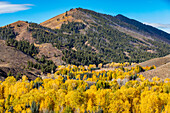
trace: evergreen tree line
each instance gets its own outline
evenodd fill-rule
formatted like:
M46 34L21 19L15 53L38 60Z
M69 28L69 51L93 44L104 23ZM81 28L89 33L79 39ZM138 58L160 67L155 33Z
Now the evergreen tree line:
M9 46L15 47L17 49L28 55L32 56L32 57L36 55L37 53L38 55L38 48L33 45L35 44L31 44L27 41L21 40L23 41L18 41L10 38L6 40L6 45Z
M43 54L42 57L40 59L35 56L39 53L37 52L39 52L37 47L34 46L34 44L30 44L29 42L25 41L18 41L13 39L10 39L6 40L6 42L7 46L11 46L16 48L17 49L30 56L34 58L34 59L38 62L34 64L33 62L28 61L27 66L27 68L31 68L29 69L34 68L40 70L41 68L41 71L45 73L50 72L53 70L54 72L56 67L56 65L52 62L54 61L49 60L45 60L45 56Z
M1 40L14 39L18 34L19 33L15 33L13 28L11 26L8 26L4 27L0 27L0 38Z
M45 60L45 56L43 54L42 57L40 59L36 57L35 58L37 61L37 63L34 63L30 61L27 62L27 68L29 69L34 68L40 70L40 68L42 72L45 73L51 73L53 71L54 72L57 67L52 60Z
M85 51L87 52L82 51L78 50L80 51L69 50L65 50L63 51L64 57L63 55L62 60L66 61L67 64L83 65L95 64L97 65L104 62L104 61L99 58L96 54L94 54L91 52Z
M71 32L75 33L79 33L81 29L85 29L86 25L80 22L68 22L68 24L62 24L61 29L61 30L65 31L69 33L73 33Z

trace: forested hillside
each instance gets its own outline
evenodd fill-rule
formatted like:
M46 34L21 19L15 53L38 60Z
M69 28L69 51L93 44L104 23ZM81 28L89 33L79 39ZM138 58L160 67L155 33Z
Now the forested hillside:
M155 28L143 24L135 20L126 17L122 15L113 16L105 14L98 13L90 10L79 8L71 9L62 14L48 20L40 24L29 22L19 21L0 28L0 39L6 41L6 45L14 48L22 52L27 55L36 60L36 63L30 62L28 60L28 66L26 66L28 70L36 69L40 70L45 73L54 72L57 65L65 64L84 65L95 64L97 65L101 63L105 64L112 62L128 62L132 63L134 62L139 63L150 59L164 56L170 54L170 47L169 40L170 34L164 32ZM47 49L44 51L42 50Z
M137 21L127 18L122 15L118 15L114 17L113 16L99 13L89 10L79 8L77 9L72 9L61 15L55 17L40 24L43 26L47 26L64 34L69 35L69 37L73 37L72 42L68 44L69 48L73 48L77 50L76 53L80 50L87 51L91 50L95 54L102 60L105 62L111 62L113 61L118 62L122 62L126 61L131 62L141 62L153 58L168 55L170 48L169 44L165 43L164 40L169 41L170 34L164 32L155 28L143 24ZM62 24L59 29L55 28L55 25L63 23ZM127 30L131 30L131 33L125 31ZM78 35L84 37L79 38L78 39ZM88 48L83 48L83 46L88 46ZM136 35L132 34L134 31Z
M157 29L150 26L145 25L135 20L130 19L122 15L113 16L99 13L93 11L80 8L72 9L63 14L62 14L44 22L39 25L35 23L22 24L18 22L16 26L9 26L1 28L1 39L14 38L22 32L16 32L16 29L22 28L24 25L27 26L27 32L31 33L35 43L41 44L46 43L52 43L53 46L58 48L58 49L63 51L62 60L69 64L84 65L95 64L111 62L126 62L124 61L133 62L142 62L154 58L164 56L170 53L170 45L164 42L165 39L168 40L170 35L162 31ZM136 36L127 33L123 29L131 30L136 33ZM60 28L56 28L49 26L54 24L56 26L60 24ZM138 37L139 34L144 37ZM49 27L42 27L47 26Z

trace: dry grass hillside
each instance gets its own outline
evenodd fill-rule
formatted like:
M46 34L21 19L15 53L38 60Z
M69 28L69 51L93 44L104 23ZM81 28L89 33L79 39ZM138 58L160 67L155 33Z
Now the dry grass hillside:
M25 40L31 42L29 43L34 43L35 39L32 37L32 33L30 32L28 32L27 28L29 27L29 23L28 23L24 21L17 21L17 22L10 24L14 29L14 31L18 33L17 37L16 35L16 40L20 41L21 40Z
M51 60L57 65L61 65L66 63L63 61L62 60L62 55L63 57L62 51L58 49L55 47L53 47L51 43L45 43L43 44L35 44L35 46L39 48L39 54L37 55L39 59L40 58L41 58L42 55L45 55L47 58L47 60Z
M62 60L62 55L63 57L62 51L61 51L56 48L51 45L53 44L47 43L42 44L38 45L40 44L35 44L35 39L32 36L32 32L28 31L29 25L30 24L24 21L18 21L16 22L15 22L11 24L9 24L12 28L13 26L14 31L19 35L16 36L16 40L18 41L23 40L25 40L31 43L34 43L35 46L38 47L39 51L38 57L41 58L42 55L44 55L48 57L47 60L52 60L56 65L60 65L65 63Z
M163 79L168 78L170 78L170 62L168 63L167 63L158 67L155 69L151 70L141 73L143 75L147 78L153 78L155 76L159 77Z
M75 13L79 11L76 9L71 10L69 11L54 17L44 22L40 23L40 25L51 28L52 29L60 29L61 25L63 24L67 24L69 22L73 22L71 21L78 22L84 22L82 20L78 19L77 20L74 16L73 18L73 13Z
M96 23L94 19L89 15L88 15L85 13L76 8L74 9L69 10L71 11L66 11L66 12L54 17L50 19L45 21L45 22L40 23L40 25L45 26L43 27L48 27L52 29L60 29L62 24L67 24L69 22L81 22L87 26L85 29L85 30L89 29L87 28L90 27L89 23ZM84 31L80 31L80 32L84 34Z
M166 55L168 56L157 58L155 58L141 63L139 63L139 65L144 66L150 66L155 65L157 67L164 65L170 62L170 55ZM170 67L169 66L169 68L170 68Z
M139 65L144 66L150 66L154 65L158 68L152 70L141 73L143 75L147 78L151 78L155 76L157 76L163 79L166 78L170 78L170 55L167 55L167 56L159 58L152 59L144 62L143 63L139 63Z
M11 72L14 76L18 75L16 74L20 72L23 74L29 75L28 76L28 78L31 79L35 79L38 73L40 73L39 71L35 70L34 71L30 70L26 70L25 68L27 65L27 61L31 61L35 63L36 61L32 58L25 54L20 51L19 51L12 47L6 46L5 41L0 40L0 49L1 47L0 52L0 75L4 75L2 76L0 76L0 79L3 80L4 80L7 75L8 72Z

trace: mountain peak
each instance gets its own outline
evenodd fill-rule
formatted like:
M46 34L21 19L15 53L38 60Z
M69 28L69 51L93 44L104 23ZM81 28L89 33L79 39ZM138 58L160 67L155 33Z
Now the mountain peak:
M24 21L19 20L15 22L10 24L12 26L16 26L19 25L17 26L22 25L27 25L29 24L25 21Z
M133 20L121 14L119 14L114 17L120 20L130 20L128 19Z
M121 14L117 14L116 17L125 17L125 16Z
M44 22L40 23L40 25L51 28L52 29L60 29L60 28L62 24L74 21L80 21L76 19L73 17L73 14L77 12L78 10L78 8L74 8L76 9L71 9L68 11L66 11L66 12L56 16Z
M8 25L13 26L13 27L19 25L17 26L22 25L24 25L29 24L25 21L18 20L18 21L12 23L4 26L2 26L2 28L8 26Z

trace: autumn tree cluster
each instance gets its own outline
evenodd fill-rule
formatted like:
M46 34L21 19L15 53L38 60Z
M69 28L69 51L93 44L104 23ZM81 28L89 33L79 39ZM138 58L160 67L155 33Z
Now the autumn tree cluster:
M0 81L0 109L1 113L39 113L55 113L72 113L76 112L85 113L99 112L110 113L147 113L169 113L170 107L170 79L168 78L163 80L157 77L151 79L147 79L141 75L137 73L155 68L155 66L147 67L136 66L130 69L124 68L117 68L113 70L106 71L90 70L97 67L94 65L90 65L87 67L80 66L78 67L74 65L69 65L67 66L59 66L54 74L48 74L48 77L43 79L39 77L33 81L29 81L27 77L23 76L18 82L13 76L8 77L4 82ZM135 77L131 76L135 74L137 75Z

